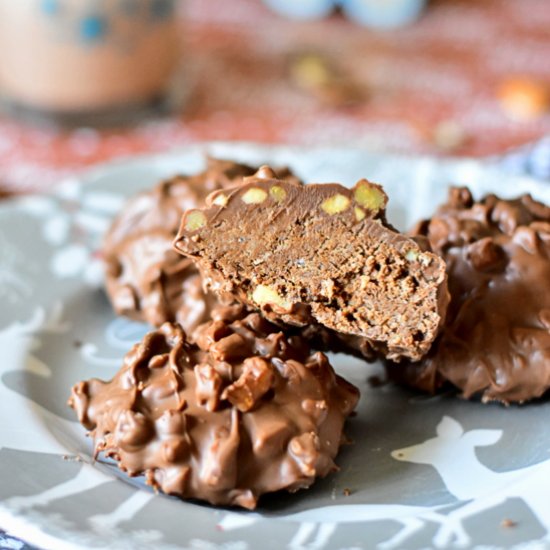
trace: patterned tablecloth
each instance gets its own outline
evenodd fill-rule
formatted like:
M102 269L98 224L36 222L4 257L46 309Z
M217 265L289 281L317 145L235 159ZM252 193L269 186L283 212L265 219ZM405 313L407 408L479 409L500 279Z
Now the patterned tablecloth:
M89 128L66 130L25 125L7 118L0 119L0 191L45 190L66 174L111 158L167 149L202 140L244 140L308 144L347 143L377 149L417 153L484 156L498 154L550 134L550 115L543 102L550 87L550 13L547 0L433 0L419 23L394 31L374 31L356 25L337 14L326 20L296 23L270 12L259 0L185 0L183 8L184 65L187 99L181 113L165 118L150 119L131 128L99 131ZM311 84L311 71L319 70L319 63L332 80L328 90ZM529 118L513 116L525 101L534 103L535 114ZM314 66L299 62L309 58L303 54L312 54Z

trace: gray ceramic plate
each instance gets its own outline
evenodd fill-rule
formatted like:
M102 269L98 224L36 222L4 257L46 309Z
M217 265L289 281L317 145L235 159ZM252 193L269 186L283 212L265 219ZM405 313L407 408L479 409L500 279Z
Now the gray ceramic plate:
M337 460L342 470L301 493L266 498L256 513L217 509L153 494L135 481L126 480L111 464L92 463L89 441L65 404L72 384L85 377L111 377L125 351L142 336L147 327L114 317L101 288L101 267L94 253L103 231L126 197L175 172L200 170L204 152L255 163L287 164L308 181L342 181L349 185L364 176L384 184L390 197L389 219L402 228L428 213L444 198L448 183L470 184L478 194L491 190L509 196L528 191L550 203L550 188L526 179L503 175L494 167L471 161L437 161L432 159L383 157L356 150L303 150L235 144L214 144L156 157L141 158L112 164L61 185L55 196L30 198L0 205L0 526L33 543L48 548L169 549L173 548L242 550L258 548L325 549L460 547L495 548L547 548L550 525L550 403L508 408L461 401L451 394L431 399L388 385L372 389L365 381L380 367L337 356L333 365L363 390L357 415L346 428L355 444L344 449Z

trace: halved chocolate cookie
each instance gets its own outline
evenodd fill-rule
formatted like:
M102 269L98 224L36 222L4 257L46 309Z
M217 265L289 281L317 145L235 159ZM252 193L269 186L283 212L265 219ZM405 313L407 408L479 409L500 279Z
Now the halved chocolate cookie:
M237 188L215 192L207 200L207 208L188 210L184 216L175 246L182 254L196 262L208 287L217 294L228 294L251 309L260 310L269 320L286 325L323 327L354 341L353 348L361 340L365 356L372 356L372 347L378 353L395 360L403 358L418 359L428 351L443 321L448 300L445 265L439 256L423 250L415 240L401 234L387 224L384 211L388 199L380 186L361 179L351 190L338 184L312 184L301 186L278 179L273 171L265 166L255 177L247 178L245 184Z

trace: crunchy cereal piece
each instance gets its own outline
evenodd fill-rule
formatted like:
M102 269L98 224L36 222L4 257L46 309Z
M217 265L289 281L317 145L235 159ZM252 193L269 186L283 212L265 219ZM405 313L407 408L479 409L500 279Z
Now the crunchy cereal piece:
M259 400L271 389L274 378L273 373L268 362L262 358L258 357L246 358L243 364L243 371L239 378L232 384L225 389L222 398L227 400L241 412L246 412L256 406Z

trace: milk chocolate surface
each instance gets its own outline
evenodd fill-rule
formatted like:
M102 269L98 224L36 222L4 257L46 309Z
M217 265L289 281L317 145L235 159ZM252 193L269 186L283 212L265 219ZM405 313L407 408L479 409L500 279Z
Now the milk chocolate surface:
M440 207L431 219L418 224L413 233L427 236L434 250L441 254L447 263L451 301L442 333L427 357L418 363L389 365L390 376L426 391L434 392L449 382L461 390L465 397L480 396L484 401L521 402L541 396L550 387L550 208L525 195L513 200L503 200L491 194L476 202L467 188L451 188L447 203Z
M216 293L229 294L249 308L260 310L265 317L277 323L302 327L315 326L337 332L369 357L373 350L395 360L405 357L417 360L428 351L444 318L448 298L444 263L439 256L422 250L414 240L399 233L387 224L385 217L386 196L381 187L362 179L351 190L338 184L312 184L300 186L279 179L266 166L253 178L247 178L245 185L230 190L214 192L207 200L207 208L188 210L184 216L174 247L197 263L209 288Z
M199 324L207 320L210 310L218 302L214 296L203 291L200 275L191 261L174 252L172 246L184 210L202 205L207 195L217 189L233 186L241 182L243 177L251 174L256 170L248 166L228 161L208 159L206 171L194 176L177 176L161 182L150 191L141 194L129 201L111 227L104 241L103 251L106 268L106 282L107 292L117 314L123 315L158 326L167 321L181 323L185 330L191 331Z
M233 505L253 509L262 494L283 489L293 491L311 486L314 480L336 470L334 459L340 446L344 421L358 401L358 390L335 374L325 355L319 352L312 354L306 340L296 336L288 337L256 313L243 315L239 308L219 308L213 312L214 320L199 327L195 335L196 343L190 344L180 326L167 323L149 334L126 355L122 368L110 382L93 379L75 384L69 402L94 440L95 453L112 457L129 476L145 475L147 483L169 494L206 501L218 505Z

